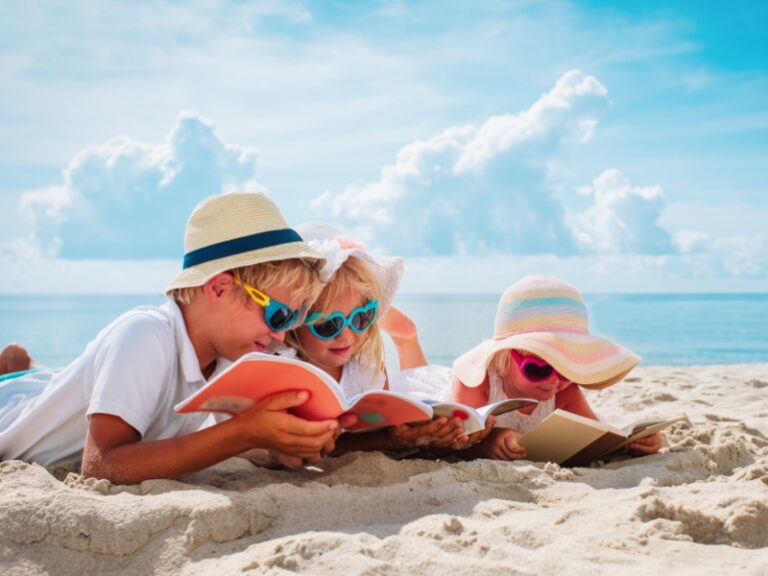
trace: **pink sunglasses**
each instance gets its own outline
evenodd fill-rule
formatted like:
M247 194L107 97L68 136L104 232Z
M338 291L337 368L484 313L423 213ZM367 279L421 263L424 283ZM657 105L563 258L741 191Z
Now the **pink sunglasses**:
M539 382L548 378L553 374L564 380L566 379L547 362L535 356L523 356L515 350L510 350L510 355L514 360L520 372L531 382Z

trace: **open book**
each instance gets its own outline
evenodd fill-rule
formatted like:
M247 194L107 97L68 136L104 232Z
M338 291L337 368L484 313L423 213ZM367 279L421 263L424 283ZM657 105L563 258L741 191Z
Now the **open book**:
M487 414L483 416L483 409L477 410L462 405L450 403L430 403L413 399L401 394L385 390L368 391L351 398L346 398L339 384L327 373L311 364L298 359L250 352L239 359L213 378L193 395L176 405L176 411L182 413L198 411L223 412L234 414L247 411L263 398L281 392L307 390L311 395L304 404L291 409L291 413L308 420L334 419L350 411L357 415L358 421L347 429L354 431L431 420L434 414L456 416L468 423L482 420L479 430L483 427ZM485 408L489 414L494 410L504 410L497 404L506 404L506 412L537 402L533 400L520 399L515 401L504 401Z
M444 402L428 400L421 401L430 406L435 417L457 418L462 421L461 425L468 435L484 429L489 415L496 416L535 404L538 400L525 398L507 398L478 408L474 408L457 402Z
M686 420L685 415L663 420L658 419L638 421L623 428L618 428L605 423L558 409L522 436L522 442L526 449L527 459L535 461L551 461L566 466L576 466L585 465L613 453L629 443L655 433L680 420Z

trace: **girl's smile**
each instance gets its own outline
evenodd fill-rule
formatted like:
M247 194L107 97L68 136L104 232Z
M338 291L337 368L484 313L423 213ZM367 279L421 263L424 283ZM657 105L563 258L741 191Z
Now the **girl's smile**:
M340 379L343 367L362 346L366 337L366 332L358 333L349 326L345 326L341 332L331 339L322 339L315 336L306 324L297 329L296 333L308 360L328 373L338 380ZM342 292L332 308L337 311L347 316L352 310L365 304L363 296L348 288Z

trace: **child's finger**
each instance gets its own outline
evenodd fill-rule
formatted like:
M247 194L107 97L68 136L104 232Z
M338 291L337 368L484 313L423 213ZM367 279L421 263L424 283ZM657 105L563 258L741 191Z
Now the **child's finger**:
M348 428L356 423L358 419L357 415L351 412L343 414L339 419L340 427L344 428Z
M303 461L301 457L286 454L278 452L273 452L272 454L275 459L281 464L286 467L293 469L297 469L303 467Z

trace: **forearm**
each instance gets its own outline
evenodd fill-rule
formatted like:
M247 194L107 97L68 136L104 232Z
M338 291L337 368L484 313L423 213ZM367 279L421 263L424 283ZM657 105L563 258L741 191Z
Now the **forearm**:
M87 477L104 478L116 483L130 484L153 478L172 478L200 470L254 447L245 440L238 427L231 419L188 435L168 439L155 441L127 443L107 450L99 450L88 437L82 463L82 474Z
M425 366L429 364L417 338L413 337L408 339L393 339L398 354L399 362L399 367L401 371Z

